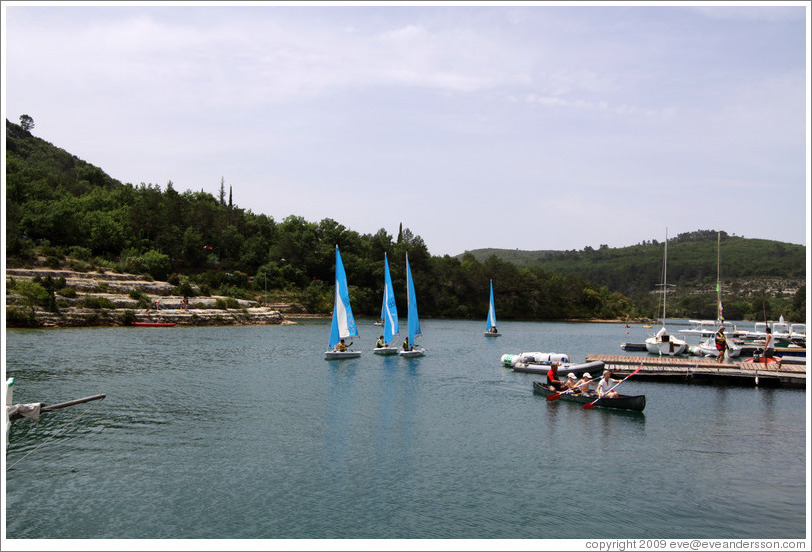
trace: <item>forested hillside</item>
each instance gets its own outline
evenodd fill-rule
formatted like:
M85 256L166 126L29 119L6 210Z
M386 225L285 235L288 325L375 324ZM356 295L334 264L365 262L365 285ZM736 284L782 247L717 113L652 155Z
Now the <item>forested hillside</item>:
M349 279L352 304L357 315L377 316L380 310L384 252L388 254L399 308L405 313L405 254L409 255L422 316L484 318L487 308L488 281L493 278L499 318L529 319L656 317L657 299L650 292L660 280L662 245L649 244L616 250L573 252L543 252L546 258L522 264L493 255L479 259L471 253L458 258L430 256L422 238L402 227L394 237L383 228L373 235L356 232L329 218L313 223L293 214L280 221L239 207L232 199L240 190L221 179L218 197L202 191L178 191L171 185L121 183L94 166L32 135L20 126L7 121L6 253L8 266L23 266L37 255L45 255L52 266L106 266L159 279L197 284L201 292L248 298L282 294L304 305L310 312L329 314L332 307L335 244L339 246ZM805 309L804 296L773 289L768 294L741 298L740 318L760 318L766 302L770 316L797 319ZM714 240L698 240L692 253L690 243L679 241L672 246L697 259L692 278L706 280L710 268L715 282L716 244ZM669 315L713 317L716 293L709 289L681 312L678 304ZM795 266L796 246L778 244L790 258L781 274L803 279L804 261ZM671 247L669 243L669 282L672 277ZM753 277L770 275L756 268ZM676 269L674 280L687 278ZM727 238L723 244L723 256L727 254ZM769 253L778 256L779 247Z

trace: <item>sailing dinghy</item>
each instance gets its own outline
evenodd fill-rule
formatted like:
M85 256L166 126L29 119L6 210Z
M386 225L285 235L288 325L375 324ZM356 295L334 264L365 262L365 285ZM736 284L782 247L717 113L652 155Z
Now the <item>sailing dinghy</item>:
M415 290L407 253L406 258L407 286L408 318L407 326L408 328L408 336L403 348L398 352L402 357L409 358L419 357L425 355L425 349L420 347L416 347L414 341L415 337L421 335L416 299Z
M488 314L486 324L486 330L484 334L487 337L497 337L501 335L498 331L496 321L494 301L493 288L492 280L490 280L490 301Z
M349 297L347 279L338 246L336 245L335 294L335 298L330 338L328 345L329 349L325 353L325 359L329 360L361 357L361 351L354 351L349 349L350 344L345 343L346 338L359 335L351 309Z
M383 337L385 344L383 347L376 347L373 351L374 354L383 355L392 355L398 353L398 348L390 345L394 337L399 333L397 308L395 301L392 282L389 267L388 258L385 253L384 278L384 286L381 317L383 321L384 330Z

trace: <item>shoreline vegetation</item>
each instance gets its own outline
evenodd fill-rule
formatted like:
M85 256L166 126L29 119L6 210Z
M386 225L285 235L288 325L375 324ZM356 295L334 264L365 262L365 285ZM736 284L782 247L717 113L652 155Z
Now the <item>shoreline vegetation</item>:
M249 300L216 295L202 296L196 288L187 289L187 295L167 281L156 281L148 276L116 272L101 268L91 272L37 266L28 268L6 268L6 320L8 328L63 328L132 326L136 323L168 323L181 326L242 325L267 325L296 324L296 320L329 319L332 314L308 313L300 303L275 296L272 301L265 301L262 296ZM567 319L562 322L651 323L649 319L612 320L600 319Z

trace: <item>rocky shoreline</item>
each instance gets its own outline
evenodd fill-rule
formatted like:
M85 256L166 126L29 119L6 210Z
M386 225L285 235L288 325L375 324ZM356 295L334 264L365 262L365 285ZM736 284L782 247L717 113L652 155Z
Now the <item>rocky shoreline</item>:
M172 294L175 287L168 282L152 280L145 276L107 271L83 272L38 267L34 268L6 268L7 293L6 297L7 327L28 327L51 328L107 326L128 326L136 322L155 322L194 326L293 324L282 312L298 310L296 305L284 304L262 305L258 302L219 296L190 296L184 309L184 297ZM75 291L67 296L56 294L57 312L51 312L39 306L34 306L33 323L16 323L16 317L8 316L10 307L30 314L31 307L9 282L27 280L44 280L49 278L55 281L64 278L66 289ZM133 291L149 298L152 308L144 308L143 302L130 296ZM88 299L104 305L100 308L87 306Z

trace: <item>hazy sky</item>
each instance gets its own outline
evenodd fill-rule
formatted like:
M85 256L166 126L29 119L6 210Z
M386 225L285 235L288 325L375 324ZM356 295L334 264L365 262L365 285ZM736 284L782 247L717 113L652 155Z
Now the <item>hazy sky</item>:
M455 254L474 248L571 249L624 246L698 229L715 229L742 236L806 244L809 213L808 138L808 1L776 7L631 5L564 6L542 3L419 6L406 3L352 6L283 5L199 6L192 3L158 7L133 3L73 5L3 2L3 112L14 123L25 113L35 120L33 133L129 184L149 183L218 194L222 177L237 206L281 220L292 213L315 223L328 217L359 233L397 232L399 223L424 239L432 255Z

